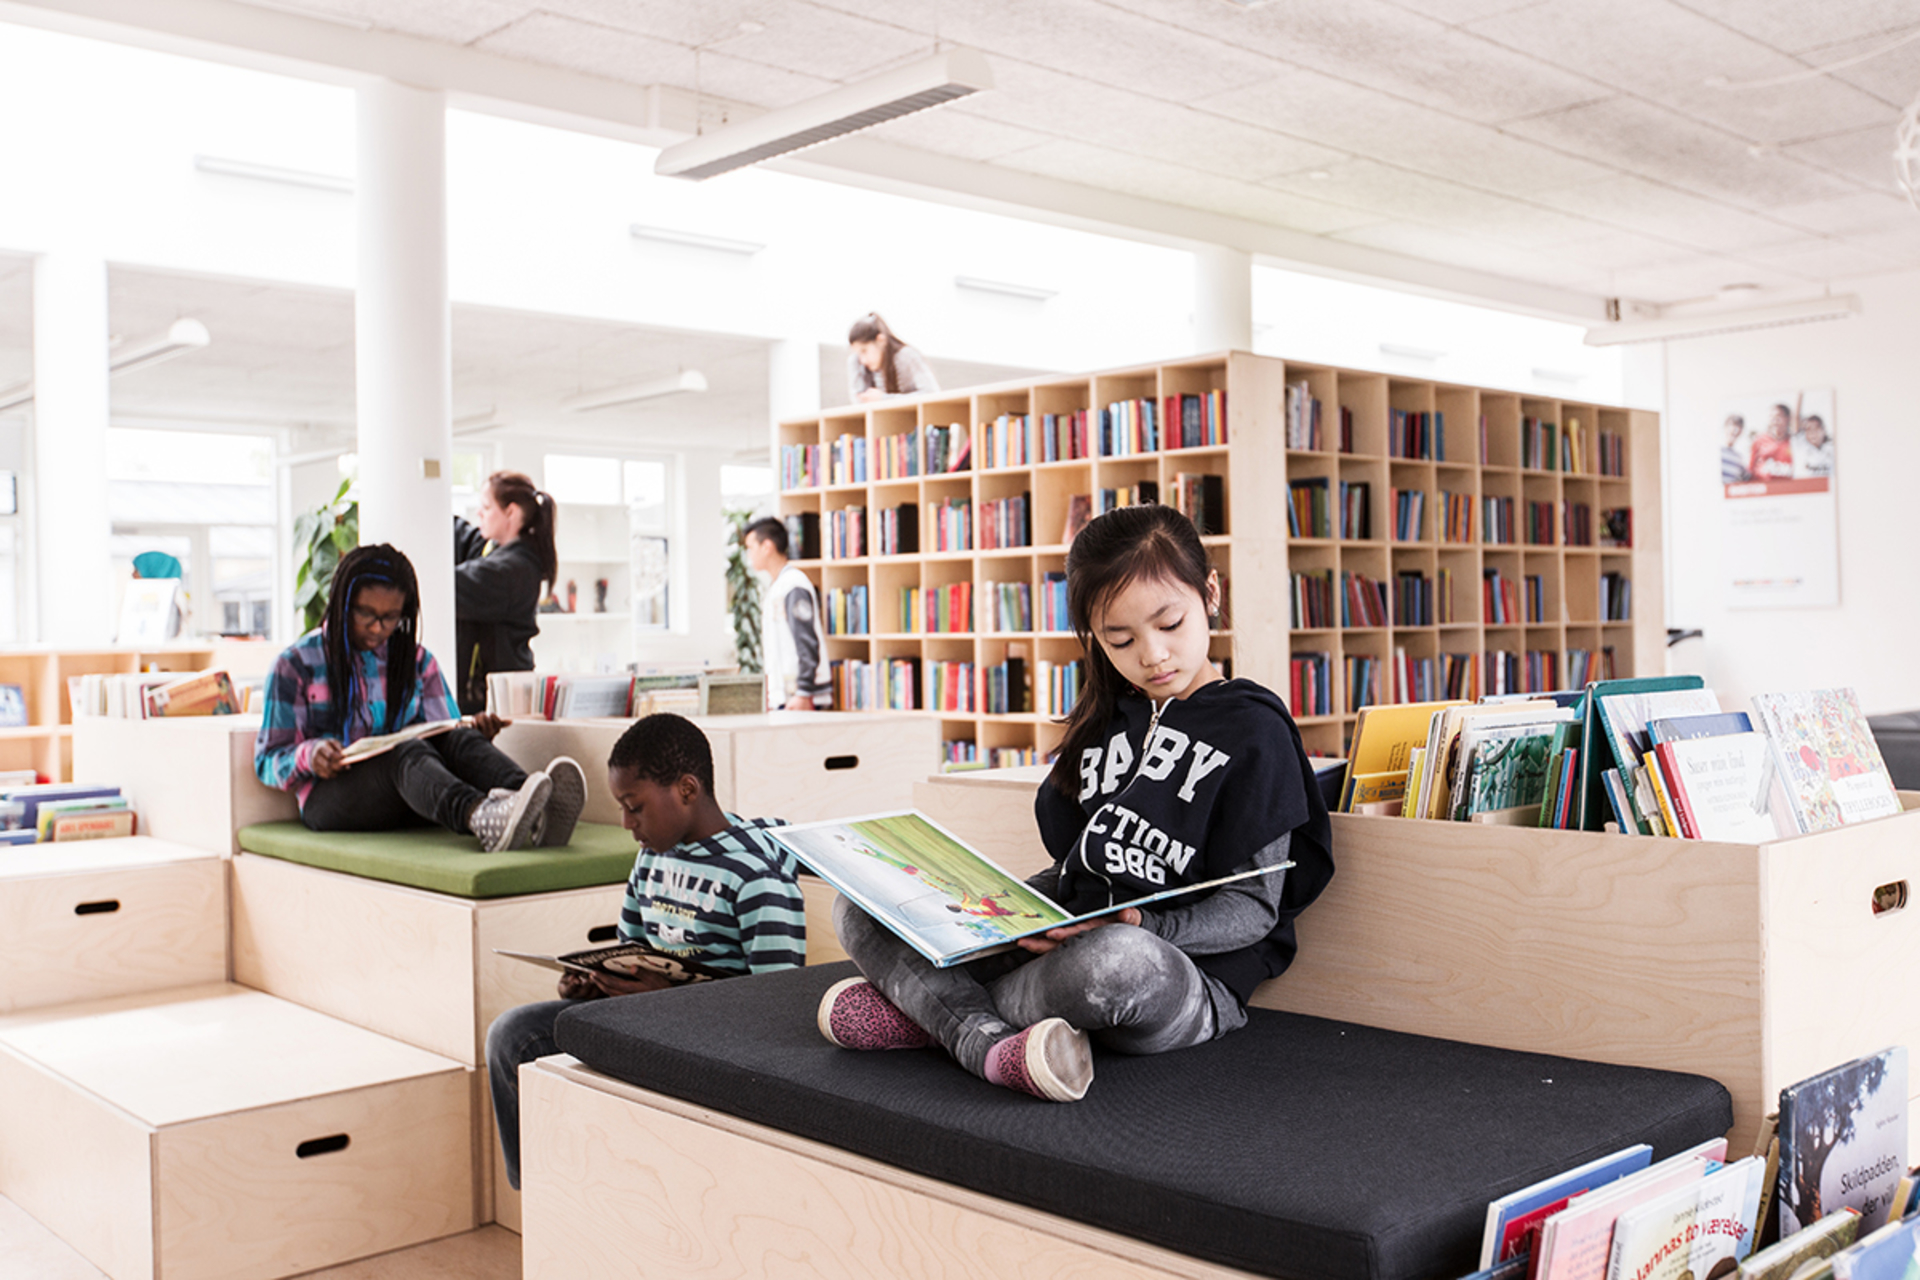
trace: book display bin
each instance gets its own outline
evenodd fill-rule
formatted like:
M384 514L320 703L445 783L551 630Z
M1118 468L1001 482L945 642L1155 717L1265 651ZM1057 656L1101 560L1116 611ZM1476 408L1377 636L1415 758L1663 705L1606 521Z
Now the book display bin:
M1287 697L1311 751L1343 755L1360 705L1446 696L1450 666L1457 696L1566 687L1580 678L1660 672L1664 663L1657 414L1232 352L1072 377L1057 376L834 409L779 425L780 515L819 530L818 548L793 548L829 616L828 661L879 666L874 705L838 709L919 709L939 714L947 760L1009 765L1042 761L1061 739L1060 669L1082 657L1080 644L1048 605L1049 575L1064 573L1068 521L1080 497L1098 514L1103 490L1117 502L1212 488L1222 509L1207 512L1205 545L1225 584L1225 619L1212 635L1211 656ZM1223 395L1225 443L1161 448L1117 427L1102 441L1102 411L1126 424L1142 405L1217 408ZM926 475L927 431L958 425L971 438L966 469ZM1083 414L1090 455L1045 462L1044 436ZM1006 532L1008 503L1025 512L1010 532L1032 544L978 549ZM1295 611L1295 595L1321 589L1332 611ZM1305 697L1296 674L1314 670L1319 700ZM1297 498L1309 520L1291 534L1288 515ZM1488 586L1496 574L1504 593L1496 613ZM930 596L955 607L928 617ZM963 510L971 527L967 538L953 536ZM1017 686L991 703L994 681ZM1383 609L1357 608L1368 590ZM1312 522L1317 494L1326 520Z

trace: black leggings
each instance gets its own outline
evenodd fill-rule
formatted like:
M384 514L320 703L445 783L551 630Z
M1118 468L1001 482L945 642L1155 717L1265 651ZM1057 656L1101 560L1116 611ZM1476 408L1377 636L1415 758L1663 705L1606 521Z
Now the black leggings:
M304 824L313 831L373 831L435 823L458 834L469 832L468 816L492 788L519 789L528 774L476 730L460 728L430 738L413 740L381 755L354 765L332 778L316 780L300 813Z

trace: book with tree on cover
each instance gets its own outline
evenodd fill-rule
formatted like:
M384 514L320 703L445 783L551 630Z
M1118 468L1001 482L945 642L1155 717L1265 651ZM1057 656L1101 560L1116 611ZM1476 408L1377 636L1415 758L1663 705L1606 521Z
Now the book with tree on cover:
M1802 692L1754 694L1753 713L1773 743L1801 832L1813 832L1900 813L1900 803L1867 721L1851 687Z
M642 942L629 941L611 945L552 955L495 948L495 953L565 972L598 973L620 978L632 978L644 973L658 973L677 986L735 976L689 958L660 951Z
M937 966L947 967L1009 948L1019 939L1110 915L1124 908L1208 890L1227 883L1292 867L1291 861L1147 895L1083 914L1071 913L998 866L923 814L911 810L769 829L764 833Z
M1699 1180L1622 1212L1615 1222L1606 1280L1675 1280L1728 1276L1753 1249L1753 1214L1757 1209L1763 1165L1759 1159L1749 1156L1712 1171Z
M387 734L370 736L362 738L343 748L341 758L343 764L352 764L383 754L408 741L433 737L464 725L471 726L471 719L463 718L418 723Z
M1863 1235L1888 1220L1893 1190L1908 1167L1908 1064L1905 1046L1895 1046L1828 1070L1781 1090L1779 1110L1780 1157L1778 1174L1779 1236L1783 1239L1840 1207L1859 1209Z

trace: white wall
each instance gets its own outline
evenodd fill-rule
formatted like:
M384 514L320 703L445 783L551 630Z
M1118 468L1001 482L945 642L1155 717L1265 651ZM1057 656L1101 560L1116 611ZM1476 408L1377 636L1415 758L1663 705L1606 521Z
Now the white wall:
M1920 602L1914 558L1920 539L1920 429L1914 372L1920 340L1920 273L1906 273L1850 284L1863 299L1865 314L1850 320L1667 343L1666 475L1668 516L1669 625L1704 628L1705 637L1672 650L1676 669L1697 670L1721 693L1724 706L1740 707L1753 692L1851 685L1868 713L1920 709ZM1840 597L1838 608L1729 610L1721 586L1721 502L1717 454L1725 399L1743 394L1825 387L1834 391Z

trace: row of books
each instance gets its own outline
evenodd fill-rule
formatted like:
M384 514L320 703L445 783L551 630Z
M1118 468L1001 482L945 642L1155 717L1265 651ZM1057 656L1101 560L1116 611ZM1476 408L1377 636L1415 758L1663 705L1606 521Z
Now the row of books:
M1154 504L1159 501L1158 483L1151 481L1141 481L1135 485L1101 489L1094 496L1095 514L1104 514L1125 506Z
M944 772L955 772L985 769L1000 769L1032 766L1045 762L1037 748L1002 747L990 748L983 753L971 739L943 741L943 752L945 757Z
M884 658L876 662L857 659L834 660L828 665L835 708L842 711L919 710L917 691L919 661L905 658Z
M1831 1068L1781 1089L1777 1106L1750 1154L1733 1160L1722 1137L1655 1162L1648 1144L1635 1144L1503 1195L1488 1204L1478 1270L1470 1280L1652 1280L1656 1277L1719 1276L1740 1280L1901 1280L1914 1274L1920 1259L1920 1178L1908 1148L1908 1053L1896 1045Z
M74 715L134 719L240 714L252 709L259 688L249 684L236 684L224 669L199 672L92 673L68 676L68 698Z
M800 560L814 560L820 558L820 522L818 513L810 511L788 513L783 519L788 533L790 558Z
M1390 625L1390 611L1388 591L1385 584L1360 573L1344 570L1342 577L1341 627L1385 627Z
M1170 486L1170 500L1175 509L1188 517L1202 536L1224 535L1228 532L1224 480L1222 476L1213 473L1175 473Z
M1019 495L1000 499L988 499L980 502L977 528L978 538L977 549L986 550L1032 546L1031 494L1024 492Z
M718 714L720 706L731 712L763 710L764 684L761 675L740 675L730 670L688 669L589 675L530 672L495 672L487 677L487 710L505 718L535 718L551 720L599 717L634 718L659 712Z
M830 662L830 680L836 709L846 711L885 709L997 715L1026 714L1032 710L1034 690L1029 685L1028 661L1020 651L1011 651L1002 662L989 664L960 661L893 657L870 662L856 658ZM1078 660L1068 664L1041 663L1049 707L1055 705L1063 689L1077 697L1080 672ZM1065 710L1042 709L1044 714L1065 714Z
M836 485L865 484L869 480L868 457L868 442L863 435L843 434L830 443L828 465L829 483Z
M872 631L869 609L869 590L864 584L843 588L830 588L826 594L825 611L825 631L830 636L866 635Z
M1033 631L1032 586L1026 582L988 582L982 584L987 613L986 631L1024 633Z
M1115 457L1171 449L1225 446L1227 442L1226 392L1218 390L1202 394L1171 395L1160 399L1136 399L1113 402L1101 410L1099 440L1101 456Z
M1697 675L1592 681L1582 688L1512 700L1434 701L1371 709L1355 724L1346 806L1373 806L1372 812L1457 821L1473 820L1564 829L1612 829L1628 834L1757 843L1899 813L1900 803L1852 689L1755 694L1752 713L1726 712ZM1558 664L1544 650L1525 678L1551 689Z
M1391 492L1394 509L1394 539L1400 541L1421 541L1423 536L1426 493L1422 490L1406 490L1395 488Z
M12 784L0 789L0 845L58 842L137 835L138 821L130 803L117 786L86 783L37 783L29 771L20 771Z
M862 558L867 554L866 535L866 509L862 506L850 506L829 511L827 522L827 554L829 558L840 559Z
M1090 456L1091 439L1089 411L1083 409L1068 412L1037 415L1001 415L992 422L981 424L980 454L983 468L995 469L1083 459Z
M1444 414L1439 412L1392 409L1389 413L1387 449L1389 457L1420 460L1446 461Z
M900 617L905 625L905 630L912 633L945 634L970 633L973 629L972 586L971 582L959 582L942 586L906 587L900 590Z
M973 511L971 503L965 499L947 499L932 508L931 526L934 552L969 551L973 549Z
M969 469L971 454L971 433L964 424L930 424L913 430L881 437L872 443L875 478L886 480L962 472Z
M1085 677L1084 662L1081 658L1059 663L1041 658L1035 665L1033 693L1036 714L1057 718L1065 717L1073 708Z
M1585 443L1577 418L1570 417L1566 423L1560 425L1537 418L1523 417L1520 430L1521 464L1523 468L1579 474L1586 473Z
M919 548L919 518L918 507L910 502L880 509L877 513L876 544L880 555L918 554Z

